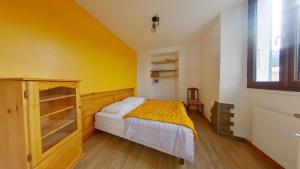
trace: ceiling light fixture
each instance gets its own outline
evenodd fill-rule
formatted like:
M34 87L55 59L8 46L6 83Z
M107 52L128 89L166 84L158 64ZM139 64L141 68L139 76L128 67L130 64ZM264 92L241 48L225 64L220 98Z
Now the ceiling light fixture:
M159 21L160 19L157 14L156 15L152 17L152 20L153 24L152 22L151 32L154 33L156 32L156 28L159 27Z

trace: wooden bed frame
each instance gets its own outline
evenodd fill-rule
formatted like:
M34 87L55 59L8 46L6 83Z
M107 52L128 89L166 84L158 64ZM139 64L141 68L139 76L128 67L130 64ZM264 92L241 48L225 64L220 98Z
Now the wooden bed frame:
M94 126L94 118L96 113L104 107L110 104L121 100L130 96L134 96L134 88L126 88L128 89L124 89L109 91L101 92L85 94L81 95L81 99L82 119L82 136L83 140L85 140L92 136L95 132L96 130Z
M84 142L86 140L95 134L96 130L94 126L95 116L95 114L101 110L104 107L110 104L121 100L130 96L134 96L134 88L126 88L128 89L124 89L109 91L94 93L85 94L81 95L82 123L82 137ZM181 165L183 165L185 160L180 158L179 161Z

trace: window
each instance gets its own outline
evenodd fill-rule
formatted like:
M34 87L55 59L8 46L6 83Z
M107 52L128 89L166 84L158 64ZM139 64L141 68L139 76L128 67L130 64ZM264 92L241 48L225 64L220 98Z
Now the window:
M296 39L295 56L295 77L297 81L300 81L300 8L296 10L295 20L296 22L296 33L295 35Z
M248 88L256 88L278 90L300 91L300 0L249 0L248 11L249 15L248 22Z

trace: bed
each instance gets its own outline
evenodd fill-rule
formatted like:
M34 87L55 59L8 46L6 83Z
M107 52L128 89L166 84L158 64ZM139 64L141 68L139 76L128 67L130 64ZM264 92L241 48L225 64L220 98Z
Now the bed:
M123 111L111 113L119 108L114 107L114 104L118 104L118 102L105 107L99 112L95 113L95 128L102 131L112 134L149 147L166 153L177 157L184 160L194 163L195 140L196 136L195 132L187 126L146 119L144 119L133 117L124 118L124 117L138 109L143 106L149 101L142 98L138 98L140 100L135 103L127 106L126 104L122 103L123 107ZM106 108L110 106L115 108L111 112ZM138 97L129 97L129 100L133 98L133 100Z

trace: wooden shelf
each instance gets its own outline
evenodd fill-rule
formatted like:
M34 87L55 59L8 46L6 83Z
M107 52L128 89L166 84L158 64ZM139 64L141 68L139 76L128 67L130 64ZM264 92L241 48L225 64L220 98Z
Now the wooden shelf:
M42 140L43 144L42 145L42 149L46 151L48 150L60 141L64 139L74 133L76 132L74 131L63 131L57 134L53 137L51 137L51 136L46 139L44 139Z
M55 107L51 109L49 109L49 111L45 113L43 113L41 114L41 118L44 118L57 114L67 110L73 109L75 106L62 106L58 107Z
M73 94L68 94L70 95L53 95L42 97L40 100L41 103L44 102L55 100L67 98L71 97L75 97L77 95Z
M166 60L164 61L156 61L151 63L157 65L162 64L173 64L178 62L178 60Z
M66 119L63 119L56 121L50 124L52 125L44 128L42 128L42 129L41 136L42 134L42 139L43 139L58 131L63 128L74 122L75 120Z
M175 72L179 70L175 69L173 70L153 70L150 72Z
M43 142L42 147L43 150L48 150L58 142L62 140L72 133L68 132L63 132L56 134L56 136L54 137L48 137L47 139L43 139L42 142Z
M162 78L177 78L179 76L174 75L176 76L173 75L171 76L165 76L153 77L151 77L155 79Z

